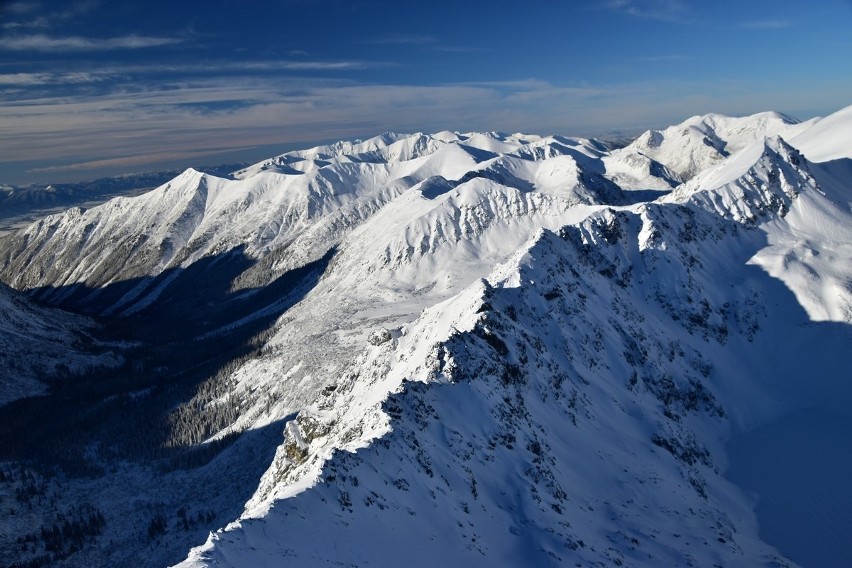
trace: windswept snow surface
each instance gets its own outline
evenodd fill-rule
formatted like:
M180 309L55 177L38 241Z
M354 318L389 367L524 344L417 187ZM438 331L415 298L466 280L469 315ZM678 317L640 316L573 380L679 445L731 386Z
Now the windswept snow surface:
M811 406L852 403L849 375L852 201L845 111L805 124L772 112L741 118L705 115L658 132L648 132L627 147L611 152L595 140L496 133L393 134L284 154L241 170L230 181L190 170L149 194L50 217L0 241L2 279L46 302L129 320L169 297L179 270L231 250L249 259L231 288L249 299L278 277L333 252L325 271L276 322L258 355L234 367L226 395L240 401L237 420L217 435L263 428L287 417L278 448L242 515L192 550L181 566L373 565L448 566L650 565L793 566L780 543L763 541L750 496L726 479L728 438ZM119 297L101 291L123 285Z
M845 158L852 158L852 105L824 118L813 121L813 125L792 138L792 143L803 152L809 160L820 163Z

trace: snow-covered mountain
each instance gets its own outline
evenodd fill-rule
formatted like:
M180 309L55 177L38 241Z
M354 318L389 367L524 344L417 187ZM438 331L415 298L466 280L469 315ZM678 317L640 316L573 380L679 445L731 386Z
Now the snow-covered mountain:
M73 207L92 207L118 196L137 195L163 184L179 174L180 170L167 170L123 175L72 183L15 185L0 184L0 235L24 227L42 217ZM226 176L242 164L227 164L203 168L205 172L215 175Z
M473 134L466 137L443 132L433 136L388 134L357 144L340 144L287 154L237 173L236 182L189 170L156 190L139 197L118 199L86 211L76 209L43 219L22 231L19 237L5 240L0 253L7 274L15 274L9 283L18 288L50 287L37 297L50 302L63 302L74 284L79 303L85 303L91 294L80 294L81 285L96 294L98 288L114 282L141 279L141 283L113 307L126 310L158 293L147 278L210 256L239 248L252 258L269 260L243 278L264 284L283 272L321 257L353 229L398 197L410 200L418 191L433 217L425 223L449 223L460 230L479 232L504 211L483 212L483 216L464 220L465 227L456 227L455 219L437 219L476 206L482 192L492 193L495 207L516 209L505 214L521 219L541 209L551 215L579 204L621 203L621 190L604 176L599 157L601 152L589 140L545 139ZM461 184L472 190L450 192ZM511 187L513 194L505 195L502 188ZM452 193L450 201L440 196ZM421 223L420 232L430 229Z
M709 114L640 138L613 152L596 140L489 133L394 134L286 153L221 178L189 170L151 193L50 216L0 241L0 278L44 303L105 317L112 336L138 342L126 354L140 378L156 373L157 410L171 425L166 441L213 448L218 457L160 480L163 490L122 509L116 476L101 477L115 495L105 516L136 515L149 537L111 529L109 546L95 539L64 562L93 565L132 561L153 565L179 561L205 524L197 520L182 534L179 487L196 486L195 499L211 503L210 530L233 520L189 553L185 566L346 565L793 565L761 536L749 496L725 478L729 436L811 405L841 407L850 399L848 347L852 344L852 180L850 109L804 124L771 112L738 119ZM222 498L229 467L251 454L262 460L261 442L275 452L254 477L242 475L243 501ZM84 459L109 464L107 454L94 449ZM252 352L228 351L250 339ZM190 377L198 387L186 394L180 388Z
M692 117L679 124L660 131L648 130L626 147L613 152L613 156L619 159L640 155L662 164L677 176L679 180L687 181L702 171L737 153L757 140L776 135L793 136L810 128L816 120L803 123L780 113L768 112L745 117L737 118L714 114Z

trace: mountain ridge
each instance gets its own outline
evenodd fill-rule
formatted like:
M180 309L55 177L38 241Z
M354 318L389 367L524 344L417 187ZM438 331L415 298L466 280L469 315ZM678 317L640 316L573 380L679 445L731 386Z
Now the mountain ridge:
M154 549L150 562L191 566L397 562L401 556L423 565L567 564L796 565L763 539L748 496L725 478L725 442L733 434L812 403L840 408L852 395L838 380L849 368L841 347L851 341L852 296L844 285L852 271L849 159L814 162L807 157L843 156L846 110L799 125L772 112L734 120L705 114L613 151L592 140L491 133L392 134L287 153L245 168L228 180L189 170L149 194L52 217L0 240L0 277L43 302L93 313L118 326L151 321L168 308L175 324L192 313L185 344L212 350L251 333L256 349L203 377L195 396L169 403L198 433L189 438L200 447L236 439L217 459L236 459L255 431L263 431L273 457L240 504L209 496L218 530L187 556L188 540L173 529L147 541L114 533L127 559L135 546ZM177 380L154 344L148 349L164 393ZM216 459L179 475L183 480L216 478ZM181 498L165 489L149 510L177 510ZM784 356L806 347L811 359ZM199 284L216 278L216 296ZM802 381L817 370L820 381Z

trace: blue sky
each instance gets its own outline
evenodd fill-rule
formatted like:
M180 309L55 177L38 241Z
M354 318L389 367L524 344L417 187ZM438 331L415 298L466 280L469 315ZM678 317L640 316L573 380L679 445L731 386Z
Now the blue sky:
M679 0L540 0L536 2L478 1L278 0L139 1L75 0L0 0L0 183L68 181L129 172L259 159L290 149L333 140L368 137L386 131L488 130L606 136L673 124L693 115L714 112L739 115L774 109L803 118L828 114L852 103L852 0L718 0L714 2Z

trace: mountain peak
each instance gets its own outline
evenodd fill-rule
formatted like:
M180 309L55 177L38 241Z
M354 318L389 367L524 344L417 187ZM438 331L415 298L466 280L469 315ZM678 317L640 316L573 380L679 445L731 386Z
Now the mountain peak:
M771 136L754 143L723 163L700 174L677 188L665 199L677 202L690 201L736 221L752 223L766 219L772 215L785 216L791 204L801 191L816 190L818 185L810 172L808 162L799 151L786 142L781 136Z
M92 478L67 478L25 514L47 527L38 534L18 517L0 521L16 563L37 559L57 514L83 498L103 507L109 531L82 542L66 563L128 564L167 565L210 535L206 544L190 552L185 566L293 564L422 565L751 565L786 562L758 531L751 500L723 476L726 439L737 428L799 409L847 375L852 263L848 160L812 164L803 148L847 153L846 113L801 125L778 113L737 118L705 114L641 136L623 148L582 138L487 132L389 133L282 153L223 178L189 169L150 192L52 216L0 240L0 277L19 290L0 289L0 339L10 371L28 338L53 344L44 356L67 356L81 369L128 360L121 370L76 377L55 364L58 394L16 403L3 423L6 439L38 435L62 413L45 453L56 450L58 464L91 464ZM87 319L29 305L24 293L53 306L96 315L106 328L95 330ZM88 358L56 348L78 341ZM34 382L11 396L45 392Z
M781 113L764 112L744 117L731 117L719 114L708 114L694 116L678 124L659 131L648 130L623 149L612 152L616 156L640 153L668 168L680 179L686 181L742 150L757 140L777 135L792 137L808 128L811 123L802 123Z

